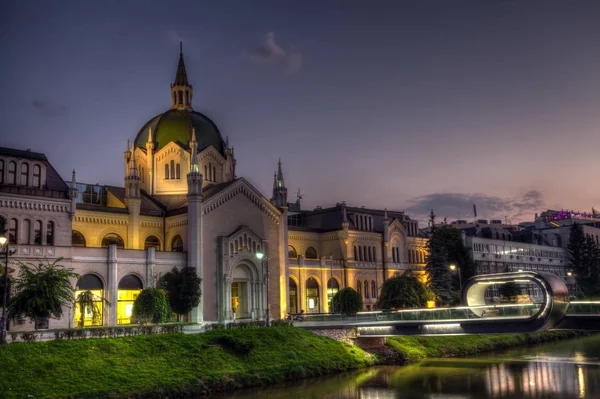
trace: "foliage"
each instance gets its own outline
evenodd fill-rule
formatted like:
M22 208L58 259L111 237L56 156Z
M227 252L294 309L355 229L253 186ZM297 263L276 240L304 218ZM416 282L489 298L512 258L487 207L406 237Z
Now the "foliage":
M464 245L461 231L450 225L445 225L435 229L433 236L434 240L442 245L445 251L447 265L455 264L458 268L457 272L452 273L452 283L455 291L460 291L460 279L457 277L459 272L463 283L476 274L476 265L470 253Z
M110 302L106 299L93 294L90 290L87 290L82 292L76 297L75 302L75 306L79 306L80 313L82 316L80 322L80 326L83 327L84 323L84 319L83 315L87 313L92 313L92 317L95 322L100 319L101 315L101 311L98 305L98 301L99 302L103 303L110 307Z
M499 284L498 289L499 293L501 297L508 301L514 301L515 297L521 294L521 288L519 284L511 281L503 284ZM509 273L510 269L507 267L504 271Z
M201 297L201 278L197 277L196 269L192 267L185 267L181 270L174 267L171 271L165 274L160 280L158 286L166 291L169 304L172 310L179 315L183 315L188 313L193 309L199 305Z
M36 328L41 321L50 317L59 318L63 315L63 306L73 303L74 291L70 279L79 277L76 273L58 264L63 259L60 258L51 263L35 265L31 263L26 264L20 263L20 269L19 277L14 280L15 293L9 304L9 317L13 318L24 316L35 322Z
M363 306L362 296L355 290L351 287L347 287L340 290L334 295L333 300L333 307L334 311L340 313L348 315L352 315L362 310Z
M79 340L62 340L9 345L0 349L0 391L8 398L40 397L105 398L125 397L130 398L199 397L201 393L208 395L218 390L231 389L254 385L268 386L275 383L372 365L376 359L360 349L298 328L254 328L210 331L200 334L174 334ZM244 356L222 343L224 334L229 342L245 342L250 349ZM77 369L74 375L74 360Z
M433 299L433 294L429 290L412 271L406 271L403 275L387 279L384 283L376 306L381 309L394 309L417 308L424 308L429 300Z
M567 259L575 275L577 284L577 294L581 297L594 297L600 295L600 248L594 239L590 236L585 236L582 225L575 223L570 228L569 242L567 248Z
M438 229L435 226L435 213L431 209L430 216L430 220L431 232L428 243L428 255L426 259L426 264L425 268L428 278L427 282L428 288L432 291L435 296L436 301L438 305L447 306L452 302L453 295L452 284L452 277L449 268L448 255L445 243L437 233Z
M140 293L133 304L132 319L133 323L145 324L150 322L156 324L167 321L169 314L169 308L165 294L162 290L155 288L145 288Z

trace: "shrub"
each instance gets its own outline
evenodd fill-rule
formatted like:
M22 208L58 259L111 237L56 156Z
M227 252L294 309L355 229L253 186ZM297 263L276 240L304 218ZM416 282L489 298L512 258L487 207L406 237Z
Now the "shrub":
M174 267L171 271L165 274L160 280L158 286L166 291L168 302L172 310L180 316L188 313L194 308L198 306L201 298L201 278L197 277L196 269L192 267L185 267L181 270Z
M334 311L348 315L352 315L362 310L363 306L362 296L356 291L350 287L347 287L337 292L333 298L333 305Z
M145 288L136 299L133 306L133 314L132 318L134 323L145 324L150 322L156 324L164 322L167 320L169 313L169 309L166 297L163 291L155 288Z
M416 275L407 270L403 275L388 279L384 282L380 296L377 303L377 307L381 309L423 308L426 307L427 301L433 298L432 294L423 283L421 283Z

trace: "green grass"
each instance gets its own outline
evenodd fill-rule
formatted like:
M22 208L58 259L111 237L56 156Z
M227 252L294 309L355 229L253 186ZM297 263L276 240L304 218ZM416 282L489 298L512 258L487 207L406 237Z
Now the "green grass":
M483 352L487 352L534 344L556 340L577 337L588 334L576 331L545 331L529 334L501 334L446 336L403 336L388 338L386 344L397 352L404 362L410 363L429 358L471 356Z
M151 397L180 396L257 385L271 384L294 378L302 378L372 365L375 358L358 348L296 328L276 327L221 330L216 330L194 335L176 334L153 335L119 338L75 340L63 340L35 343L15 343L0 348L0 398L12 398L33 397L37 398L58 397Z

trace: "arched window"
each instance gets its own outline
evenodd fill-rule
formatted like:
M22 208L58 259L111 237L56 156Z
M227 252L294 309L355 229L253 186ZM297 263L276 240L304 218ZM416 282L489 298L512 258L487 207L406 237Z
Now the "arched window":
M357 280L356 286L356 290L362 297L362 282L359 280Z
M103 302L104 294L103 283L98 276L91 274L87 274L79 279L76 285L75 298L79 298L81 294L88 292L92 295L92 301L94 309L84 309L83 315L81 312L81 308L77 303L75 307L75 319L77 327L81 327L93 325L99 326L103 325L104 301Z
M11 219L9 223L9 228L8 232L9 236L9 243L13 244L17 244L18 230L18 223L17 219Z
M336 279L332 277L328 280L327 287L327 294L328 308L330 312L334 312L333 305L333 301L332 303L333 298L335 295L339 290L339 285Z
M149 235L146 239L145 238L144 249L151 247L155 247L157 249L155 250L160 250L160 241L156 236L152 235L150 237Z
M173 239L172 241L171 250L173 252L183 252L183 241L180 235L176 235Z
M29 165L28 163L22 163L21 166L21 174L20 185L26 186L28 185Z
M189 95L189 91L186 90L185 93L185 104L189 106L190 104Z
M4 160L0 160L0 184L3 184L4 182L4 167L5 165Z
M362 261L364 260L364 248L363 246L359 246L359 260Z
M178 104L182 104L183 102L183 91L179 90L178 93Z
M112 233L110 233L103 237L101 244L101 247L106 248L110 246L108 245L114 244L119 248L124 248L124 243L122 239L119 235Z
M288 258L297 258L297 252L295 248L293 246L289 245L288 246Z
M357 245L354 245L354 259L355 261L359 260L358 247Z
M208 165L208 181L213 181L212 176L212 165L210 162Z
M133 305L135 300L143 288L142 281L136 275L125 275L120 281L118 285L118 293L117 316L117 324L131 324L131 320Z
M31 223L29 219L28 220L27 219L23 221L23 243L26 244L30 244Z
M46 238L46 245L54 245L54 222L50 221L47 223Z
M73 230L72 233L72 246L77 247L86 247L86 241L83 235L78 231Z
M308 259L315 259L318 257L317 254L316 250L312 247L308 247L305 252L305 257Z
M181 177L180 165L178 162L176 165L176 179L180 179Z
M173 160L171 160L170 163L170 179L174 179L175 177L175 165Z
M41 245L42 241L42 222L38 220L39 221L35 221L34 226L34 240L33 244L37 245Z
M205 169L204 178L207 182L209 180L208 173L208 169L207 165L204 165L204 171Z
M33 176L32 183L33 187L38 188L40 188L41 182L41 167L38 165L34 165L33 168Z
M306 282L306 304L308 313L319 313L320 309L320 304L319 287L318 283L315 279L311 277Z
M8 175L7 184L16 184L16 162L12 161L8 163Z
M216 181L216 167L213 167L213 181L217 182Z
M298 312L298 308L297 303L298 299L297 286L296 282L291 278L289 278L289 301L290 313L294 314Z
M375 281L371 281L371 297L373 298L377 298L377 290Z
M365 298L369 298L369 283L366 279L364 282L364 296Z
M163 178L168 179L169 179L169 167L168 163L166 164L165 165L165 177Z

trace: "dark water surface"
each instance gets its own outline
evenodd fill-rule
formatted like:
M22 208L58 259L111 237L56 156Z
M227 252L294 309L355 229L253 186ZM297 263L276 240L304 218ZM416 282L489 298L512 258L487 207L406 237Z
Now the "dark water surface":
M558 399L587 398L600 399L600 335L518 349L496 354L488 354L470 358L446 359L431 359L421 363L407 366L381 366L322 378L299 381L262 389L239 391L218 397L222 399L255 399L259 398L280 399L308 398L313 399L335 399L350 398L373 399L385 398L404 399L455 399L496 398L554 398Z

